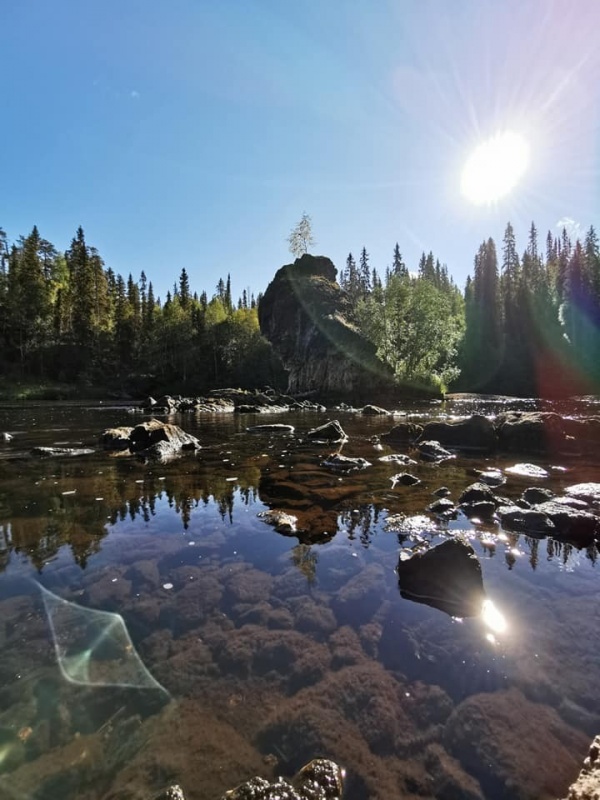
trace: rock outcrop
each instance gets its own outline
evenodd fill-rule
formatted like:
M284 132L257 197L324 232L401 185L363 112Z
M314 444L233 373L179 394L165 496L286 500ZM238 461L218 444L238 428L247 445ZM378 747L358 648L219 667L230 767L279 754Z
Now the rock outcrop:
M329 258L305 254L293 263L280 268L267 288L259 307L259 320L261 332L270 341L288 373L288 392L296 394L315 391L321 396L351 396L359 400L393 389L392 373L376 356L374 346L359 334L347 320L348 302L346 294L336 282L337 270Z
M131 428L124 427L107 429L100 435L99 442L107 450L127 450L143 458L152 458L164 463L184 451L195 451L200 449L200 444L196 437L183 431L180 427L157 420L151 419Z

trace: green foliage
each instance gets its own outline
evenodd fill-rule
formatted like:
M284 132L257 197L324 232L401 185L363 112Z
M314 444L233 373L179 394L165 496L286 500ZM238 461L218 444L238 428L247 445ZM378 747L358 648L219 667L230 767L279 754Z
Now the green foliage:
M205 292L192 295L186 270L182 270L174 291L162 306L144 272L136 282L130 273L126 281L105 266L98 252L87 244L83 230L79 228L64 256L34 230L10 249L5 233L0 230L0 363L11 397L42 396L47 386L51 396L65 396L64 386L75 384L88 395L95 385L103 391L130 393L176 391L199 393L217 385L236 384L255 389L267 383L284 388L285 375L271 347L260 334L255 298L245 290L237 311L232 299L230 277L219 281L216 294L210 301Z
M359 302L356 312L360 328L377 347L378 356L391 367L399 383L435 388L445 391L448 386L458 375L457 360L457 348L463 332L464 322L463 300L457 289L449 284L437 286L434 272L433 281L423 277L410 278L407 271L400 269L389 276L386 287L377 286L369 296Z

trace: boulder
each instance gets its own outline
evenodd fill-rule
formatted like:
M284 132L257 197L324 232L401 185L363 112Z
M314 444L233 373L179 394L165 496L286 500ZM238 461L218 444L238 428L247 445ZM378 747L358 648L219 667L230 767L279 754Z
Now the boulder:
M262 297L258 311L261 332L271 343L288 374L288 393L315 391L322 395L363 398L374 393L393 389L393 376L390 369L377 358L375 347L348 322L349 298L336 282L337 270L329 258L305 254L292 264L285 265L279 269Z
M553 522L544 512L534 509L524 509L515 505L511 506L501 506L497 511L503 527L516 532L522 532L535 537L543 537L547 535L554 535L556 532L556 528Z
M400 593L402 597L437 608L455 617L478 616L481 612L485 596L481 568L479 561L472 546L458 538L446 541L424 553L418 553L407 559L399 559L397 570Z
M127 449L141 456L153 458L160 461L166 461L180 454L182 450L196 450L200 448L200 444L197 438L187 433L175 425L162 422L153 418L138 425L133 428L114 428L106 429L100 436L99 440L105 449L116 450L123 450Z
M425 425L420 439L429 440L435 440L445 447L450 447L464 450L490 452L496 449L497 445L496 433L492 422L483 415L476 414L467 419L456 422L432 422Z
M591 503L600 503L600 483L590 482L588 483L582 483L571 486L566 489L566 494L570 497L582 500Z
M512 411L499 414L494 425L500 449L504 451L534 453L557 452L563 452L565 448L566 437L565 430L565 422L559 414L552 412L533 412Z
M99 442L106 450L125 450L130 448L130 437L133 427L118 427L105 429L99 438Z
M409 473L399 473L391 477L392 485L393 489L398 484L406 486L418 485L421 481L415 476Z
M484 501L488 501L496 504L496 498L490 487L485 483L477 482L467 487L461 494L459 497L459 503L474 503Z
M323 425L308 431L305 435L310 439L319 441L336 442L342 442L347 440L347 437L338 420L333 420Z
M378 415L383 416L392 414L391 412L381 407L375 405L367 404L359 411L363 415L376 416Z
M538 513L543 513L550 519L556 528L556 538L562 538L581 547L589 546L600 531L600 518L586 511L571 508L563 503L558 503L552 499L537 505L535 509Z
M447 459L454 458L454 455L441 446L440 443L434 440L426 440L424 441L419 441L417 446L420 454L423 459L431 461L439 462Z
M410 422L403 422L395 426L387 433L381 434L380 439L385 442L391 445L400 444L407 444L416 441L423 431L423 427L417 424Z

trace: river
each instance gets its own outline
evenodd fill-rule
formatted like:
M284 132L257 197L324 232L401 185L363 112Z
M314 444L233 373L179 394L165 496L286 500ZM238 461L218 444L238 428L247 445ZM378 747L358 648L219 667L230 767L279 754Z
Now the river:
M442 485L456 498L480 470L528 461L547 470L548 477L534 481L509 473L501 495L514 500L533 484L560 493L575 483L598 480L598 459L561 456L462 456L437 464L421 461L407 469L422 481L416 486L392 485L391 476L404 469L377 459L396 450L377 442L394 420L331 410L273 417L240 414L180 415L170 419L200 439L202 450L166 464L146 463L131 456L104 452L95 444L103 428L135 424L146 416L111 404L1 406L0 429L13 435L0 449L0 796L13 800L144 800L169 782L180 782L189 800L217 800L225 790L254 775L291 774L314 756L332 756L347 770L346 798L559 798L575 777L593 734L600 732L600 639L597 550L505 531L495 521L439 520L425 511ZM396 569L399 553L458 536L471 543L480 560L490 612L482 617L460 619L400 596ZM342 475L321 464L330 447L306 441L303 431L337 418L350 438L342 453L367 459L371 467ZM533 401L473 401L402 407L403 419L418 421L536 406ZM299 535L280 535L258 515L272 507L298 516ZM426 515L417 536L407 538L386 526L389 515ZM93 452L72 457L34 458L29 451L39 446L89 447ZM247 425L281 421L296 426L295 435L247 433ZM567 412L583 417L597 412L595 398L571 405Z

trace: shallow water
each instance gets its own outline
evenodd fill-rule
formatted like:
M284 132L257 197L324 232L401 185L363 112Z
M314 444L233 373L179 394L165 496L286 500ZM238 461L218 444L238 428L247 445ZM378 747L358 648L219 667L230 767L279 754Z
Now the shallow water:
M501 530L496 524L475 524L464 518L438 524L425 510L437 488L447 485L455 498L475 478L475 470L531 462L548 470L549 478L537 481L510 474L498 493L516 499L527 486L542 485L559 492L571 484L599 479L597 460L565 460L565 456L461 457L436 465L424 462L406 468L376 460L393 451L373 438L390 429L394 421L339 412L260 417L251 415L179 416L171 419L201 440L202 451L162 466L100 451L85 456L36 459L28 455L33 445L94 446L100 430L146 418L117 406L40 407L0 408L0 430L15 434L0 452L0 796L20 800L142 800L171 781L180 782L190 800L211 800L250 775L290 774L316 755L331 756L347 767L347 798L432 797L559 798L576 774L592 735L600 731L598 581L595 549L579 550L551 539L535 539ZM458 619L400 596L395 569L400 551L441 541L461 530L481 559L485 589L492 606L485 619ZM320 464L332 448L305 441L302 432L337 417L350 437L343 455L366 457L373 465L358 473L338 474ZM517 403L475 400L402 409L412 419L433 419L480 412L494 414ZM282 536L256 515L272 507L298 516L299 536ZM407 538L385 528L388 515L402 513L430 519L418 536ZM294 436L246 433L246 426L273 421L295 424ZM576 417L595 412L594 397L561 409ZM422 480L418 486L392 486L391 476L406 470Z

